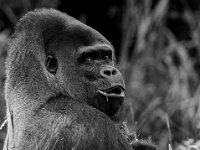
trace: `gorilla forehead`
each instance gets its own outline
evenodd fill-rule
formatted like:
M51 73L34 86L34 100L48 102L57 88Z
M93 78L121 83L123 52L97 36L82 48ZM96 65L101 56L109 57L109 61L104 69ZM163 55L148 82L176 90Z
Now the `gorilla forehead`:
M43 40L46 46L47 48L50 42L51 43L57 40L66 41L72 40L77 43L80 43L80 45L88 46L97 43L105 43L111 45L104 36L103 36L98 32L90 27L82 23L76 19L66 14L56 10L52 9L46 9L42 8L44 9L36 9L36 10L26 14L24 17L22 17L16 26L16 33L18 34L25 31L25 33L29 34L29 37L32 33L36 34L40 34L39 36L43 37ZM57 43L59 42L54 42Z

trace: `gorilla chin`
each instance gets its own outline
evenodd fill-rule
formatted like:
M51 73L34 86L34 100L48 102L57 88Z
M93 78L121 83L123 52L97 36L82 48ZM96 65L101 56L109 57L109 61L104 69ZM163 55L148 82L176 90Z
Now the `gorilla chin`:
M125 95L124 93L125 89L123 86L114 86L107 89L103 90L98 90L97 93L97 105L96 107L107 115L111 118L112 116L116 114L123 104Z

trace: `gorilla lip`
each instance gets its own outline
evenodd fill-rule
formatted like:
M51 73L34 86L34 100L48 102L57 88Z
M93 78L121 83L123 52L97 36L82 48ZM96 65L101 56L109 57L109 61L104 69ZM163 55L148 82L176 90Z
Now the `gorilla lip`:
M106 97L110 97L115 98L124 98L125 94L124 96L124 88L120 86L114 86L116 87L112 87L108 89L104 90L98 90L98 92ZM107 102L108 102L108 98L107 98Z

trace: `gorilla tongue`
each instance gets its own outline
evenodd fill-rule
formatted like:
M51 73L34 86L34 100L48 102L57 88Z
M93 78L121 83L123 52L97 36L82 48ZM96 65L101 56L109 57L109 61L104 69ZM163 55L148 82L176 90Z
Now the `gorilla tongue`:
M98 90L98 92L99 98L97 102L98 104L97 108L106 114L111 117L112 116L117 112L123 103L124 99L124 88L120 86L116 86L105 90Z

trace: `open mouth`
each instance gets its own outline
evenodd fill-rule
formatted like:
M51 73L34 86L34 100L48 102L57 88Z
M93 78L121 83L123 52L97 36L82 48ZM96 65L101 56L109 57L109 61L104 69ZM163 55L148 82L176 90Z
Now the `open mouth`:
M111 117L112 116L117 112L122 105L124 100L125 94L124 96L124 91L125 89L121 86L115 86L108 89L104 90L98 90L98 94L99 98L97 102L98 104L98 109L99 109L109 116Z
M104 90L98 90L99 93L107 97L108 98L124 98L124 88L120 86L116 86L118 87L112 87L108 89ZM106 100L109 101L109 99Z

